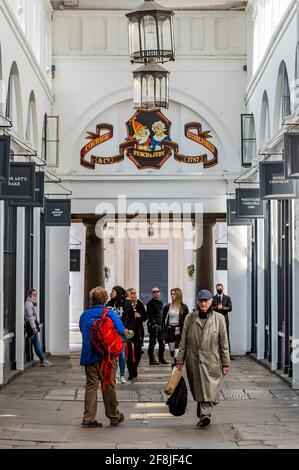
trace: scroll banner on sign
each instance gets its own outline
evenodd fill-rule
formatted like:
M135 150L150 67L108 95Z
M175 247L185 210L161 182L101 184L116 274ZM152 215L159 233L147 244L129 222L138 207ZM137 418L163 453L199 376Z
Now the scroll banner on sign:
M177 143L171 140L170 135L171 122L158 110L153 111L137 111L131 119L126 123L127 131L127 139L119 147L119 154L112 156L101 156L89 155L95 148L107 142L113 138L113 126L109 124L98 124L96 127L96 132L89 132L86 138L90 140L81 150L81 165L90 169L94 169L96 164L112 164L121 162L127 157L132 160L139 169L152 168L160 169L167 159L174 155L175 160L181 163L194 164L203 163L204 168L210 168L218 163L218 150L208 139L212 138L209 131L202 131L202 127L200 123L196 122L191 122L185 125L185 137L190 140L204 147L212 154L212 158L209 159L207 154L190 156L179 153L179 147Z

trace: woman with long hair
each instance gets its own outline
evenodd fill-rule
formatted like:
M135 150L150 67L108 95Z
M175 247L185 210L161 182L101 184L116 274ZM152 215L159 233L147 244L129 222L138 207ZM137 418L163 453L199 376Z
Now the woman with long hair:
M127 291L128 296L124 308L124 317L123 321L126 328L134 331L134 335L131 341L127 343L126 357L129 374L128 380L134 380L138 375L137 369L142 355L142 349L144 332L143 327L143 322L147 320L147 317L144 305L137 297L137 292L135 288L129 288Z
M124 324L124 305L126 297L126 290L120 286L114 286L110 294L110 299L107 303L107 307L110 307L114 309ZM125 375L126 359L126 345L118 359L120 372L120 379L121 383L126 383Z
M174 366L176 362L176 357L179 350L179 346L183 329L184 320L186 316L189 312L188 306L183 303L183 297L182 292L180 288L174 288L170 290L171 299L171 303L164 307L163 314L163 321L165 342L168 343L169 348L170 352L173 362L172 366Z
M39 336L40 329L38 320L37 315L37 300L38 294L37 290L33 289L29 289L26 294L25 303L25 310L24 314L25 318L25 326L27 334L30 339L33 346L34 350L40 361L40 367L50 367L54 365L46 359L41 347Z

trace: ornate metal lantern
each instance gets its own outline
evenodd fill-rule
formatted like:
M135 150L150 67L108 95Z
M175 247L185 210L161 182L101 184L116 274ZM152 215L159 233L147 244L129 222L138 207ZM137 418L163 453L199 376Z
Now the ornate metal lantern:
M157 64L148 64L139 68L133 72L134 78L134 108L139 109L145 109L168 108L169 100L169 72L159 65Z
M174 37L173 20L174 12L160 5L152 0L145 0L143 4L138 7L135 11L131 12L126 15L129 19L129 37L130 57L131 63L146 63L150 62L161 63L167 62L175 59L174 44Z

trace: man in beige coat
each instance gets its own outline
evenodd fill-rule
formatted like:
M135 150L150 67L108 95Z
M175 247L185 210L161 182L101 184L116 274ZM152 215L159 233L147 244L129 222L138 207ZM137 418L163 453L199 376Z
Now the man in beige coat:
M180 345L179 353L176 360L178 369L181 369L186 362L186 370L191 392L194 400L198 402L197 411L197 415L200 419L197 425L202 428L206 427L210 424L212 407L220 402L220 379L222 374L227 375L229 371L230 359L228 340L225 319L221 314L213 311L212 306L212 294L207 290L203 290L198 293L197 300L198 310L187 315L185 319Z

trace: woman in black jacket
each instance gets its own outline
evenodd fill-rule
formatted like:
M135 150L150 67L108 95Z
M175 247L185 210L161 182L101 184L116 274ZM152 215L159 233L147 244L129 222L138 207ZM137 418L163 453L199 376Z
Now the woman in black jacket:
M138 375L137 369L142 355L142 348L144 332L143 329L143 322L147 320L145 308L142 302L137 297L137 293L135 288L131 288L127 290L128 297L126 301L125 300L124 309L123 322L126 328L134 331L134 337L127 343L126 358L129 375L128 380L134 380Z
M184 321L186 316L189 312L188 306L183 303L182 291L178 288L174 288L170 291L172 302L163 308L163 318L164 334L165 342L168 343L169 348L172 359L173 357L173 362L172 366L176 365L175 364L175 359L178 353Z
M123 322L124 311L124 307L126 296L126 290L120 286L115 286L112 290L110 295L110 299L107 303L107 307L110 307L114 309ZM118 358L119 367L120 373L120 383L126 383L125 375L126 359L126 342L125 346L122 352Z

